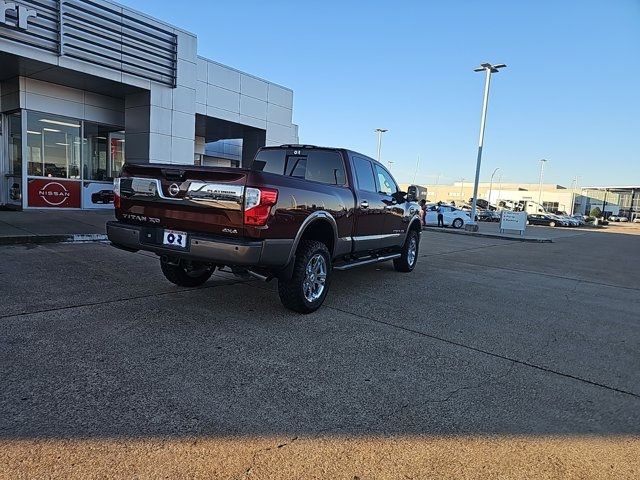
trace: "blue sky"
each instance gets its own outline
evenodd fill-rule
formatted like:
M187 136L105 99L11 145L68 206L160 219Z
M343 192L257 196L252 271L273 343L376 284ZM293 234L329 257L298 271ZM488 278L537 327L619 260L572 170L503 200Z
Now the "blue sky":
M483 76L472 69L481 62L507 63L508 67L493 77L481 178L487 181L494 168L500 167L504 181L538 181L539 159L546 157L545 180L569 186L575 176L580 176L580 185L609 184L640 184L640 0L555 0L501 1L496 0L384 1L290 1L218 0L214 1L122 0L127 5L195 33L199 38L199 54L294 89L294 122L299 123L302 143L348 147L375 157L376 147L375 127L389 128L383 140L382 161L393 159L393 173L400 182L413 180L417 155L422 156L417 183L450 182L474 177L483 83Z

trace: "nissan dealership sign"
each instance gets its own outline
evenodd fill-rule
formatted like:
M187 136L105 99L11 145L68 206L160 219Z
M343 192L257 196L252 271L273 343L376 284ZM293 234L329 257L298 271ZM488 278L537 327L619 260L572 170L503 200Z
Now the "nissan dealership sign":
M53 179L28 179L28 207L80 208L81 204L81 183L75 180Z
M26 6L18 4L14 2L8 2L4 0L0 0L0 24L24 30L28 29L29 23L28 25L29 18L37 18L37 12L26 7ZM17 20L13 21L7 18L8 12L13 12Z

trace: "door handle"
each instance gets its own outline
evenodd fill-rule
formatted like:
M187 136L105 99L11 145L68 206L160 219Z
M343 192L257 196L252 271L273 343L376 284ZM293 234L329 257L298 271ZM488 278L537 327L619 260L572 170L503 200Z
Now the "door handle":
M367 209L369 206L369 204L367 200L362 200L364 201L361 201L360 205L362 209Z

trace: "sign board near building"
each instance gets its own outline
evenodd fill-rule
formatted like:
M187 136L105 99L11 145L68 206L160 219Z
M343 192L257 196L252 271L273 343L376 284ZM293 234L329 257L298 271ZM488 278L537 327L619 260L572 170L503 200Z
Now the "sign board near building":
M72 181L54 178L49 179L28 179L28 206L39 208L81 208L81 190L79 181Z
M517 212L506 210L502 210L500 224L500 229L501 233L506 230L518 231L523 236L526 228L527 216L527 212Z

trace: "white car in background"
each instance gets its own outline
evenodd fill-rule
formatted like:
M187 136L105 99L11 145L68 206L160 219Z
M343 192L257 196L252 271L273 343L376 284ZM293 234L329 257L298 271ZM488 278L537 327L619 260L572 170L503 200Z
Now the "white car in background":
M425 222L427 226L438 226L438 208L443 215L443 221L445 226L450 226L457 229L462 228L465 224L470 222L470 215L466 212L459 209L454 206L448 205L431 205L427 207Z

